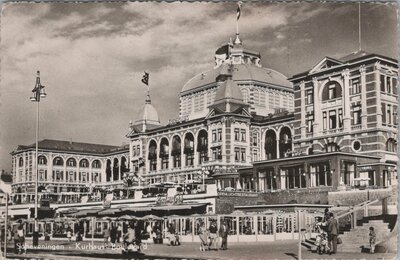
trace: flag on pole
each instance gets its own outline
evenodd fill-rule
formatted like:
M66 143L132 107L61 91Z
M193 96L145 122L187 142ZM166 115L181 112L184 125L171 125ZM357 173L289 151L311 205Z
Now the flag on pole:
M141 81L146 85L148 86L149 78L149 73L148 73L145 71Z
M241 4L242 4L239 0L237 10L237 22L239 20L241 13Z

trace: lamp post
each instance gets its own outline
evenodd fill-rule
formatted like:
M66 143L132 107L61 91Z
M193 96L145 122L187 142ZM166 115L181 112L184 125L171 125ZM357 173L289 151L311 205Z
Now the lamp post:
M41 98L45 98L46 96L44 89L45 86L41 85L40 78L40 71L37 71L36 83L34 89L32 90L33 94L30 100L37 103L37 108L36 129L36 133L35 140L36 144L35 163L36 170L35 171L35 197L34 220L34 225L33 242L33 246L37 246L38 244L38 236L39 238L38 230L39 232L38 225L38 179L39 175L38 160L38 148L39 126L39 105Z

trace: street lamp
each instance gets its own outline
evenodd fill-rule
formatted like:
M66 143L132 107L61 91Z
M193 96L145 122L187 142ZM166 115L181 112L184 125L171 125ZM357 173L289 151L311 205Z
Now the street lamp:
M33 94L30 100L37 103L37 107L36 130L36 137L35 135L36 146L35 161L36 161L35 165L36 169L35 178L35 203L34 220L35 227L34 225L33 242L33 246L37 246L38 244L38 236L39 238L38 230L39 232L38 225L38 179L39 175L38 160L38 148L39 126L39 105L41 98L45 98L46 94L44 90L45 86L41 85L40 78L40 71L37 71L36 83L34 89L32 90Z

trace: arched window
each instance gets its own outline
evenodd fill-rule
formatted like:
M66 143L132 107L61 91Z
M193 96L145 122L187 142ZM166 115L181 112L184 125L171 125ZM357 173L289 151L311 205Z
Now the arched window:
M47 165L47 158L44 156L42 155L38 157L38 164L41 165Z
M287 127L283 127L280 132L280 142L279 144L280 158L289 157L291 156L292 147L291 132L289 128Z
M53 165L58 166L63 166L64 163L62 158L61 157L57 157L53 159Z
M189 133L188 132L185 136L184 141L184 153L186 156L186 166L192 166L194 163L194 138L193 134Z
M149 144L148 154L148 158L150 161L150 171L155 171L157 168L157 144L155 140L151 140Z
M101 162L98 160L94 160L92 163L92 168L98 169L101 168Z
M330 81L332 82L328 82L324 87L322 94L322 101L325 101L334 99L342 97L342 89L339 83Z
M76 160L73 158L69 158L67 161L67 167L75 167L77 164Z
M19 167L22 167L24 163L23 157L20 157L19 160L19 165L18 163Z
M87 159L84 159L80 160L79 166L83 168L85 168L89 167L89 161Z
M107 182L111 181L112 173L111 165L111 161L109 158L106 163L106 180Z
M122 157L121 160L121 173L124 174L125 172L129 172L129 164L128 166L127 161L125 157Z
M118 180L119 178L119 161L116 157L114 160L113 171L113 180Z
M208 161L208 135L207 131L203 130L200 130L197 140L197 150L200 154L199 159L199 164L204 163L202 162Z
M172 140L172 149L171 154L173 157L173 166L174 168L179 167L181 167L181 138L178 136L174 136Z
M169 143L168 139L164 137L164 138L161 139L160 148L161 167L163 169L168 169L169 165Z
M265 151L266 159L276 159L277 157L277 151L276 146L277 144L276 139L276 135L274 131L273 130L269 130L266 132L265 143Z
M395 139L391 138L389 138L386 143L386 150L390 152L397 152L397 141Z

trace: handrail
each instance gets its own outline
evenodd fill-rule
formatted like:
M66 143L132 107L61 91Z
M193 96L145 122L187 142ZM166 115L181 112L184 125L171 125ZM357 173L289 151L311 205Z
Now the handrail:
M337 216L336 219L339 220L339 219L351 214L359 210L364 207L374 204L382 200L389 198L391 196L387 196L382 198L373 200L374 201L368 200L363 202L356 205L352 207L346 212L342 214Z

